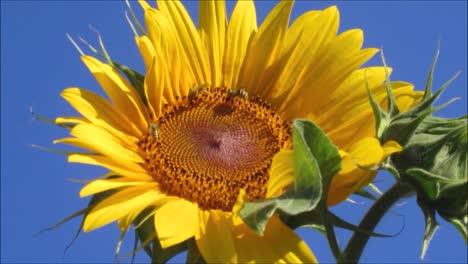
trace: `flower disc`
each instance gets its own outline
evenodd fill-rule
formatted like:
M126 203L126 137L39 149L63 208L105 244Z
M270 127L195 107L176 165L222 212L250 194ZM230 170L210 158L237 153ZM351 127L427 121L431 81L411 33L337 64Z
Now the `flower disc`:
M249 99L243 90L230 90L223 88L203 88L178 101L176 104L166 105L163 115L150 125L147 137L140 144L147 154L146 161L153 176L167 194L185 198L198 204L201 208L210 209L220 209L224 211L230 211L235 202L240 189L244 187L250 199L259 199L265 197L270 165L273 157L280 149L290 146L290 125L284 121L267 105L258 98Z

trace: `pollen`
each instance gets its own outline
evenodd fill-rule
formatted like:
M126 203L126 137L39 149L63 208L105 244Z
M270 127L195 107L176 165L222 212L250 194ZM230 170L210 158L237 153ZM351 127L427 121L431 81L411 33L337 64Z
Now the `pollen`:
M264 198L266 194L269 171L273 156L281 149L291 148L290 124L282 120L279 114L274 111L271 106L257 97L249 97L245 91L235 91L218 87L200 89L183 98L179 98L176 103L165 105L162 115L153 122L145 138L138 143L140 147L146 154L146 165L155 181L159 183L160 189L168 195L177 196L197 203L201 209L217 209L225 211L231 211L240 189L245 189L248 198L254 200ZM157 138L153 135L157 125Z

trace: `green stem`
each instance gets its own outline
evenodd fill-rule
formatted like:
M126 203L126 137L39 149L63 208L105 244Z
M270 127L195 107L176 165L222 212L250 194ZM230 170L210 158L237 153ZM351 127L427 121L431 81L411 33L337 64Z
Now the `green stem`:
M382 218L395 203L402 198L411 194L412 190L409 186L400 182L397 182L376 201L366 214L359 225L359 229L373 231ZM354 232L346 247L338 261L338 263L356 263L358 262L365 247L370 237L370 233L358 232Z

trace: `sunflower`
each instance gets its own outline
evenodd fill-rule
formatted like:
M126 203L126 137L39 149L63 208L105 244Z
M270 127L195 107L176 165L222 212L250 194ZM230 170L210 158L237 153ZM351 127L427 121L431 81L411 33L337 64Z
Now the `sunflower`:
M259 236L243 222L238 213L244 202L279 196L293 180L291 125L294 118L305 118L318 124L339 149L342 159L342 169L333 179L328 197L328 205L335 205L371 181L376 174L361 167L376 165L401 147L395 142L387 142L382 146L375 137L375 124L366 86L384 107L386 99L384 81L386 77L384 67L359 68L379 50L372 48L362 49L363 35L362 30L354 29L338 34L339 15L336 7L304 13L289 26L292 1L281 1L273 9L258 28L253 1L237 1L228 22L224 1L200 1L198 29L180 1L157 1L158 10L141 1L147 32L135 38L146 68L142 95L115 68L90 56L82 56L83 61L108 95L109 101L94 93L80 88L67 88L61 94L83 117L58 117L56 123L74 123L70 137L55 141L87 149L90 153L76 153L69 156L69 161L101 166L110 170L109 176L91 181L81 189L80 196L84 197L114 190L112 194L101 201L86 214L82 229L90 231L116 221L124 231L143 213L154 217L154 227L161 246L167 248L193 238L203 258L208 262L317 262L307 244L275 214L268 223L263 236ZM413 91L413 85L402 82L392 82L393 92L400 109L405 110L419 100L421 94Z

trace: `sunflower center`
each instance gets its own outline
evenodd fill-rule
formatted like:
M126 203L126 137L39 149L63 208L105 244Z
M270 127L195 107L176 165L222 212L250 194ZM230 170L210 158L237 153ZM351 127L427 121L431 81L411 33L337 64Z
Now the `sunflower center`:
M216 209L231 211L240 189L244 188L250 199L259 199L265 197L271 162L274 155L281 149L290 147L290 126L266 104L258 98L249 98L243 90L228 90L223 88L192 90L188 97L180 99L174 104L166 105L160 118L150 125L147 137L139 143L147 154L146 162L154 178L160 185L161 190L170 195L178 196L197 203L201 209Z

